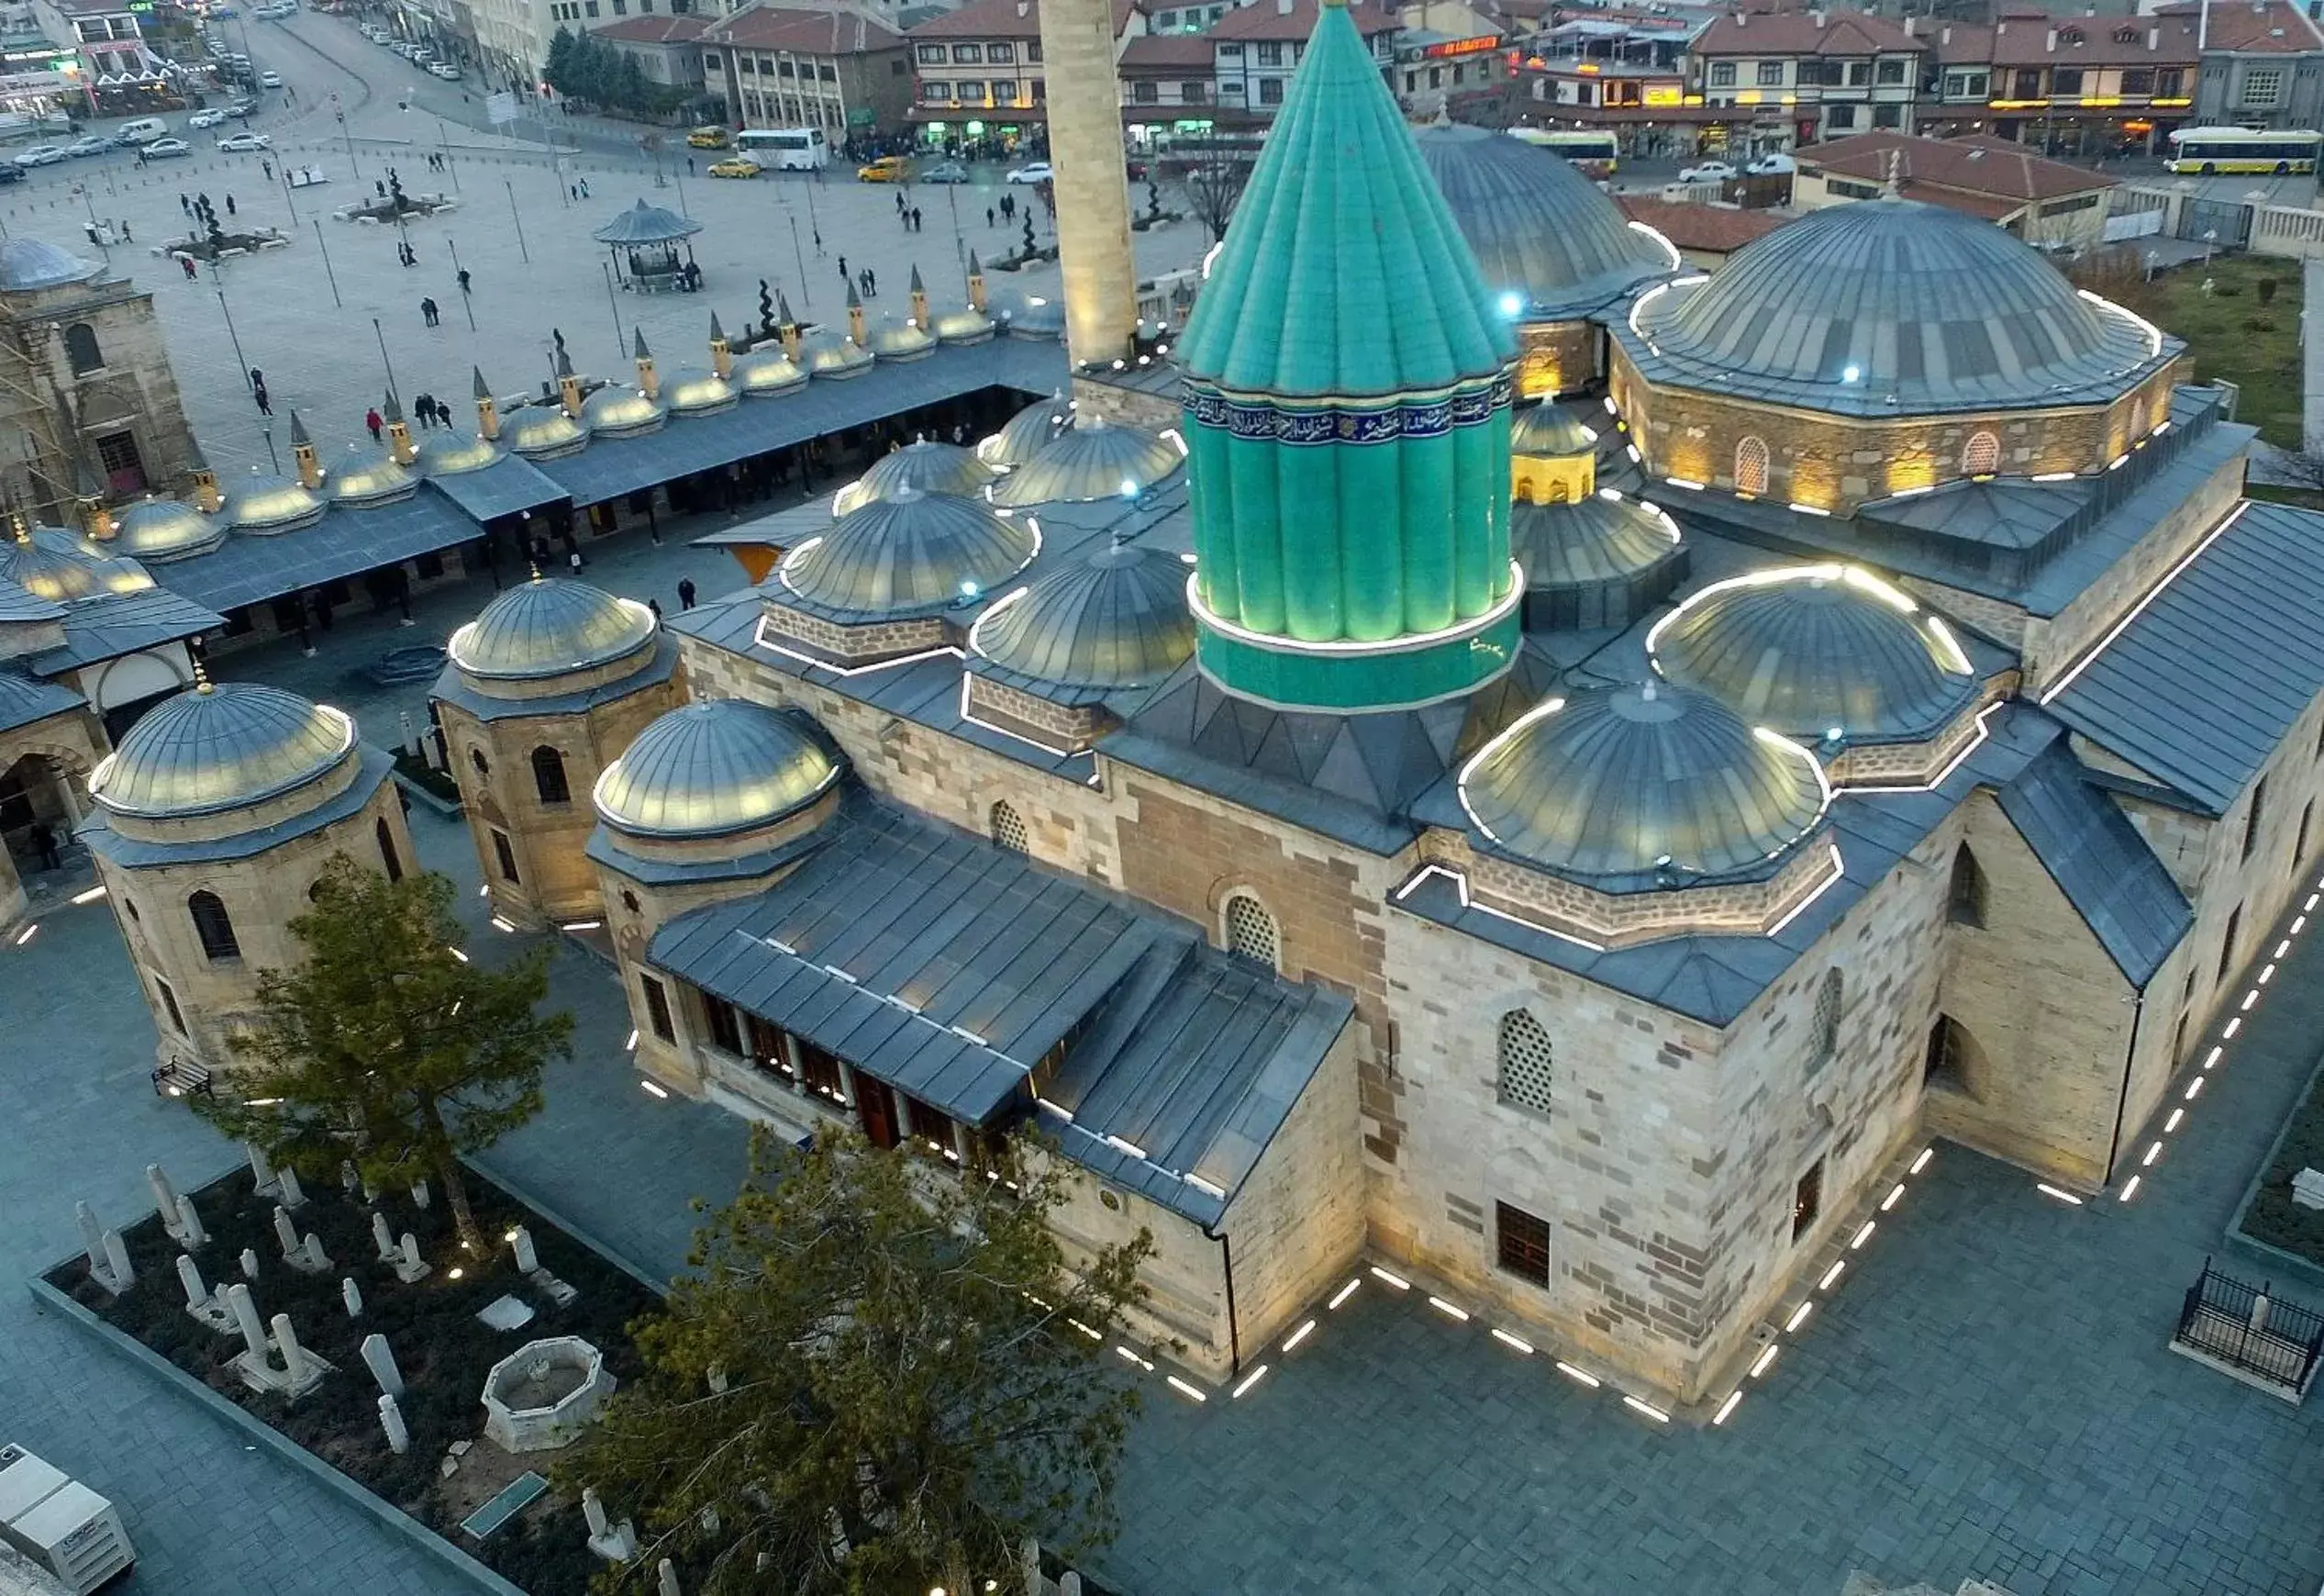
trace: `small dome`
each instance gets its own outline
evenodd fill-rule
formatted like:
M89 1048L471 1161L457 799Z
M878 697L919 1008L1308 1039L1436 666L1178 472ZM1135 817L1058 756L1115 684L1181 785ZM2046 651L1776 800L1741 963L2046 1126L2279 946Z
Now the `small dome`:
M981 442L977 450L979 457L995 467L1015 467L1028 463L1071 422L1074 414L1072 402L1060 393L1016 412L996 432Z
M1192 655L1196 630L1185 594L1189 568L1173 554L1134 544L1111 544L1059 565L991 607L972 630L971 649L1001 667L1061 686L1097 688L1129 687L1158 682Z
M578 452L588 441L589 432L558 406L545 403L523 405L505 419L499 441L505 449L530 460L556 458Z
M1572 458L1595 452L1597 433L1556 404L1546 402L1517 407L1511 415L1511 453L1544 458Z
M90 793L110 810L139 817L191 817L252 805L313 781L337 765L355 746L355 726L345 714L276 687L239 682L201 686L169 699L141 717L90 777Z
M813 378L845 379L859 375L873 363L872 354L851 340L827 329L808 335L804 341L802 353L806 368Z
M739 399L739 390L730 383L709 371L684 369L663 382L661 399L671 413L681 415L707 415L731 408Z
M80 257L56 245L36 239L13 239L0 243L0 292L35 292L87 281L105 271L103 264Z
M1615 203L1558 153L1510 136L1471 126L1435 126L1415 129L1415 140L1492 293L1518 296L1499 308L1518 319L1606 318L1625 292L1677 269L1669 251L1655 237L1629 225Z
M738 363L735 369L735 380L744 394L752 396L769 396L792 392L809 381L807 373L785 355L778 343L752 352Z
M810 603L854 614L894 616L938 610L988 594L1023 571L1040 551L1039 532L1027 522L999 515L979 499L918 492L906 485L843 516L828 533L797 545L777 567L783 586Z
M1785 852L1816 828L1829 801L1829 789L1813 754L1771 732L1756 731L1715 698L1662 683L1585 689L1539 707L1482 749L1461 772L1460 797L1473 823L1498 846L1558 874L1604 880L1643 876L1672 887L1746 869Z
M463 673L484 679L528 680L580 671L610 663L650 644L659 625L650 608L577 581L537 576L499 595L473 621L456 631L448 643L450 659Z
M648 725L602 774L592 795L597 813L610 828L635 835L669 838L715 837L771 823L805 807L838 781L841 767L835 754L792 717L741 699L716 699L691 703L665 713Z
M463 435L448 430L431 432L419 443L417 469L428 476L445 476L461 474L490 467L505 457L500 446L478 434Z
M1951 720L1978 693L1974 669L1947 627L1899 589L1853 566L1825 564L1756 572L1702 588L1655 625L1646 642L1656 669L1672 681L1714 694L1749 720L1797 738L1820 738L1835 728L1847 739L1918 738L1933 732Z
M884 316L869 334L869 347L876 360L892 363L919 359L934 352L938 343L932 333L906 318L891 316Z
M366 450L356 448L327 475L325 486L333 502L356 507L385 503L407 497L417 490L420 479L411 469L400 464L385 448Z
M923 493L973 496L1000 474L968 449L922 439L890 452L834 498L835 514L843 515L873 499L886 497L907 486Z
M1511 507L1511 541L1529 591L1556 589L1630 578L1667 560L1682 540L1676 524L1656 507L1613 494L1609 489L1572 503L1534 504L1521 499Z
M210 552L222 543L226 530L187 503L176 500L150 498L116 511L114 550L141 561L164 562Z
M1857 414L1896 414L2108 398L2130 385L2161 352L2160 338L2125 313L2085 298L2040 254L1981 218L1918 202L1881 198L1818 209L1738 251L1716 276L1642 299L1629 325L1646 347L1648 375L1741 396Z
M608 384L584 401L582 422L593 437L620 438L646 433L660 429L668 413L663 402L636 388Z
M0 577L52 604L150 590L156 585L134 559L116 556L85 538L58 528L28 528L16 539L0 538Z
M1065 312L1062 302L1038 296L1021 297L1003 309L999 318L1002 328L1012 336L1062 340L1065 331Z
M995 335L996 325L988 315L970 306L935 313L931 322L931 329L940 343L949 346L972 345L988 340Z
M995 485L992 497L996 505L1021 507L1053 502L1088 502L1116 497L1131 497L1174 474L1184 462L1183 451L1172 441L1138 428L1109 423L1095 416L1079 417L1035 456Z
M234 531L256 535L272 535L310 527L321 519L328 507L326 501L294 479L254 470L227 496L218 519Z

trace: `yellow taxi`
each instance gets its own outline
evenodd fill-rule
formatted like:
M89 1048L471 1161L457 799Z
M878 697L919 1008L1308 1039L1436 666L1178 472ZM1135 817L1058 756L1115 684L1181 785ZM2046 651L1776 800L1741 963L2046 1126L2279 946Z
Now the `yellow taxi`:
M732 142L731 132L724 126L706 125L693 129L687 136L688 146L704 149L725 149Z
M709 175L716 178L752 179L759 175L762 170L758 163L739 154L728 156L713 163L707 168Z
M858 174L859 181L866 183L906 183L911 179L911 162L907 157L892 155L879 158L859 168Z

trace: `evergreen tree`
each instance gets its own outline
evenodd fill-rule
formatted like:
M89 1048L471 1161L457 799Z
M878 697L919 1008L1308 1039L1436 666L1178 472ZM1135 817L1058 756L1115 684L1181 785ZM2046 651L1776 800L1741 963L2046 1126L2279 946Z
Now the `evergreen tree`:
M617 103L626 109L642 113L650 108L651 91L637 58L626 50L616 50L619 63L616 90Z
M575 35L567 28L561 25L552 37L542 78L561 94L571 94L571 77L576 45Z
M196 1112L231 1137L249 1141L312 1178L328 1180L350 1159L378 1188L433 1178L444 1191L461 1240L481 1253L485 1245L468 1204L460 1156L482 1150L534 1116L542 1106L541 1076L550 1059L569 1055L573 1017L535 1012L547 991L548 946L539 946L497 971L470 962L459 949L465 933L451 911L455 887L440 874L415 874L395 882L339 854L328 863L314 891L314 908L290 923L307 957L295 970L261 972L255 1027L238 1044L250 1063L232 1077L236 1095L189 1099Z

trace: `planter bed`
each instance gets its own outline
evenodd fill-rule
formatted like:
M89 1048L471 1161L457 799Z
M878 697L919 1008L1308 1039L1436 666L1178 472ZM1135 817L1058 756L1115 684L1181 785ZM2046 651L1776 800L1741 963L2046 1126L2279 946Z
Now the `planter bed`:
M640 1281L470 1170L466 1185L480 1228L497 1244L481 1262L459 1252L441 1192L422 1211L405 1190L383 1195L380 1206L395 1235L412 1232L433 1272L407 1287L375 1255L368 1207L337 1189L311 1189L293 1218L299 1233L318 1234L333 1267L310 1276L284 1264L272 1225L273 1200L253 1200L253 1175L243 1167L192 1194L211 1240L195 1254L206 1285L216 1291L242 1278L236 1260L245 1247L259 1255L260 1277L250 1287L261 1317L287 1312L303 1347L333 1366L318 1388L295 1401L249 1389L229 1366L242 1340L208 1330L188 1314L175 1261L180 1250L151 1214L121 1231L137 1278L117 1299L99 1287L80 1257L47 1271L45 1283L534 1596L579 1596L602 1563L589 1552L578 1501L545 1493L481 1543L459 1531L460 1522L528 1468L548 1474L556 1452L508 1456L484 1438L484 1387L495 1364L531 1340L578 1335L602 1350L606 1368L626 1383L641 1372L625 1326L659 1301ZM399 1401L411 1439L400 1457L388 1447L376 1408L379 1390L359 1355L361 1338L375 1332L385 1335L406 1387ZM517 1271L502 1234L520 1223L531 1233L540 1267L578 1289L577 1299L560 1309ZM516 1332L493 1331L474 1315L503 1294L532 1307L534 1319ZM360 1318L347 1316L339 1282L351 1276L363 1297ZM473 1442L449 1479L438 1472L454 1442Z
M2229 1229L2229 1241L2244 1244L2259 1259L2289 1268L2309 1287L2324 1286L2324 1211L2305 1208L2294 1201L2290 1182L2306 1167L2324 1169L2324 1060L2319 1061L2250 1185Z

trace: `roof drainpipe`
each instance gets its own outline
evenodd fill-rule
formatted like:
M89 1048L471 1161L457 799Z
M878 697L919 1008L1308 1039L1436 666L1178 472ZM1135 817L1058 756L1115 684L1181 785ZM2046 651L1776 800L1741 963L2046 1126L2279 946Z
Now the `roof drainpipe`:
M1241 1370L1237 1305L1233 1280L1230 1237L1223 1232L1215 1232L1206 1224L1204 1231L1205 1235L1218 1242L1221 1250L1222 1272L1225 1284L1230 1345L1230 1379L1240 1376Z
M2125 1057L2114 1125L2109 1143L2102 1187L2111 1184L2118 1156L2121 1134L2127 1114L2127 1102L2136 1047L2140 1033L2145 1000L2144 991L2141 990L2133 997L2134 1008L2133 1019Z

